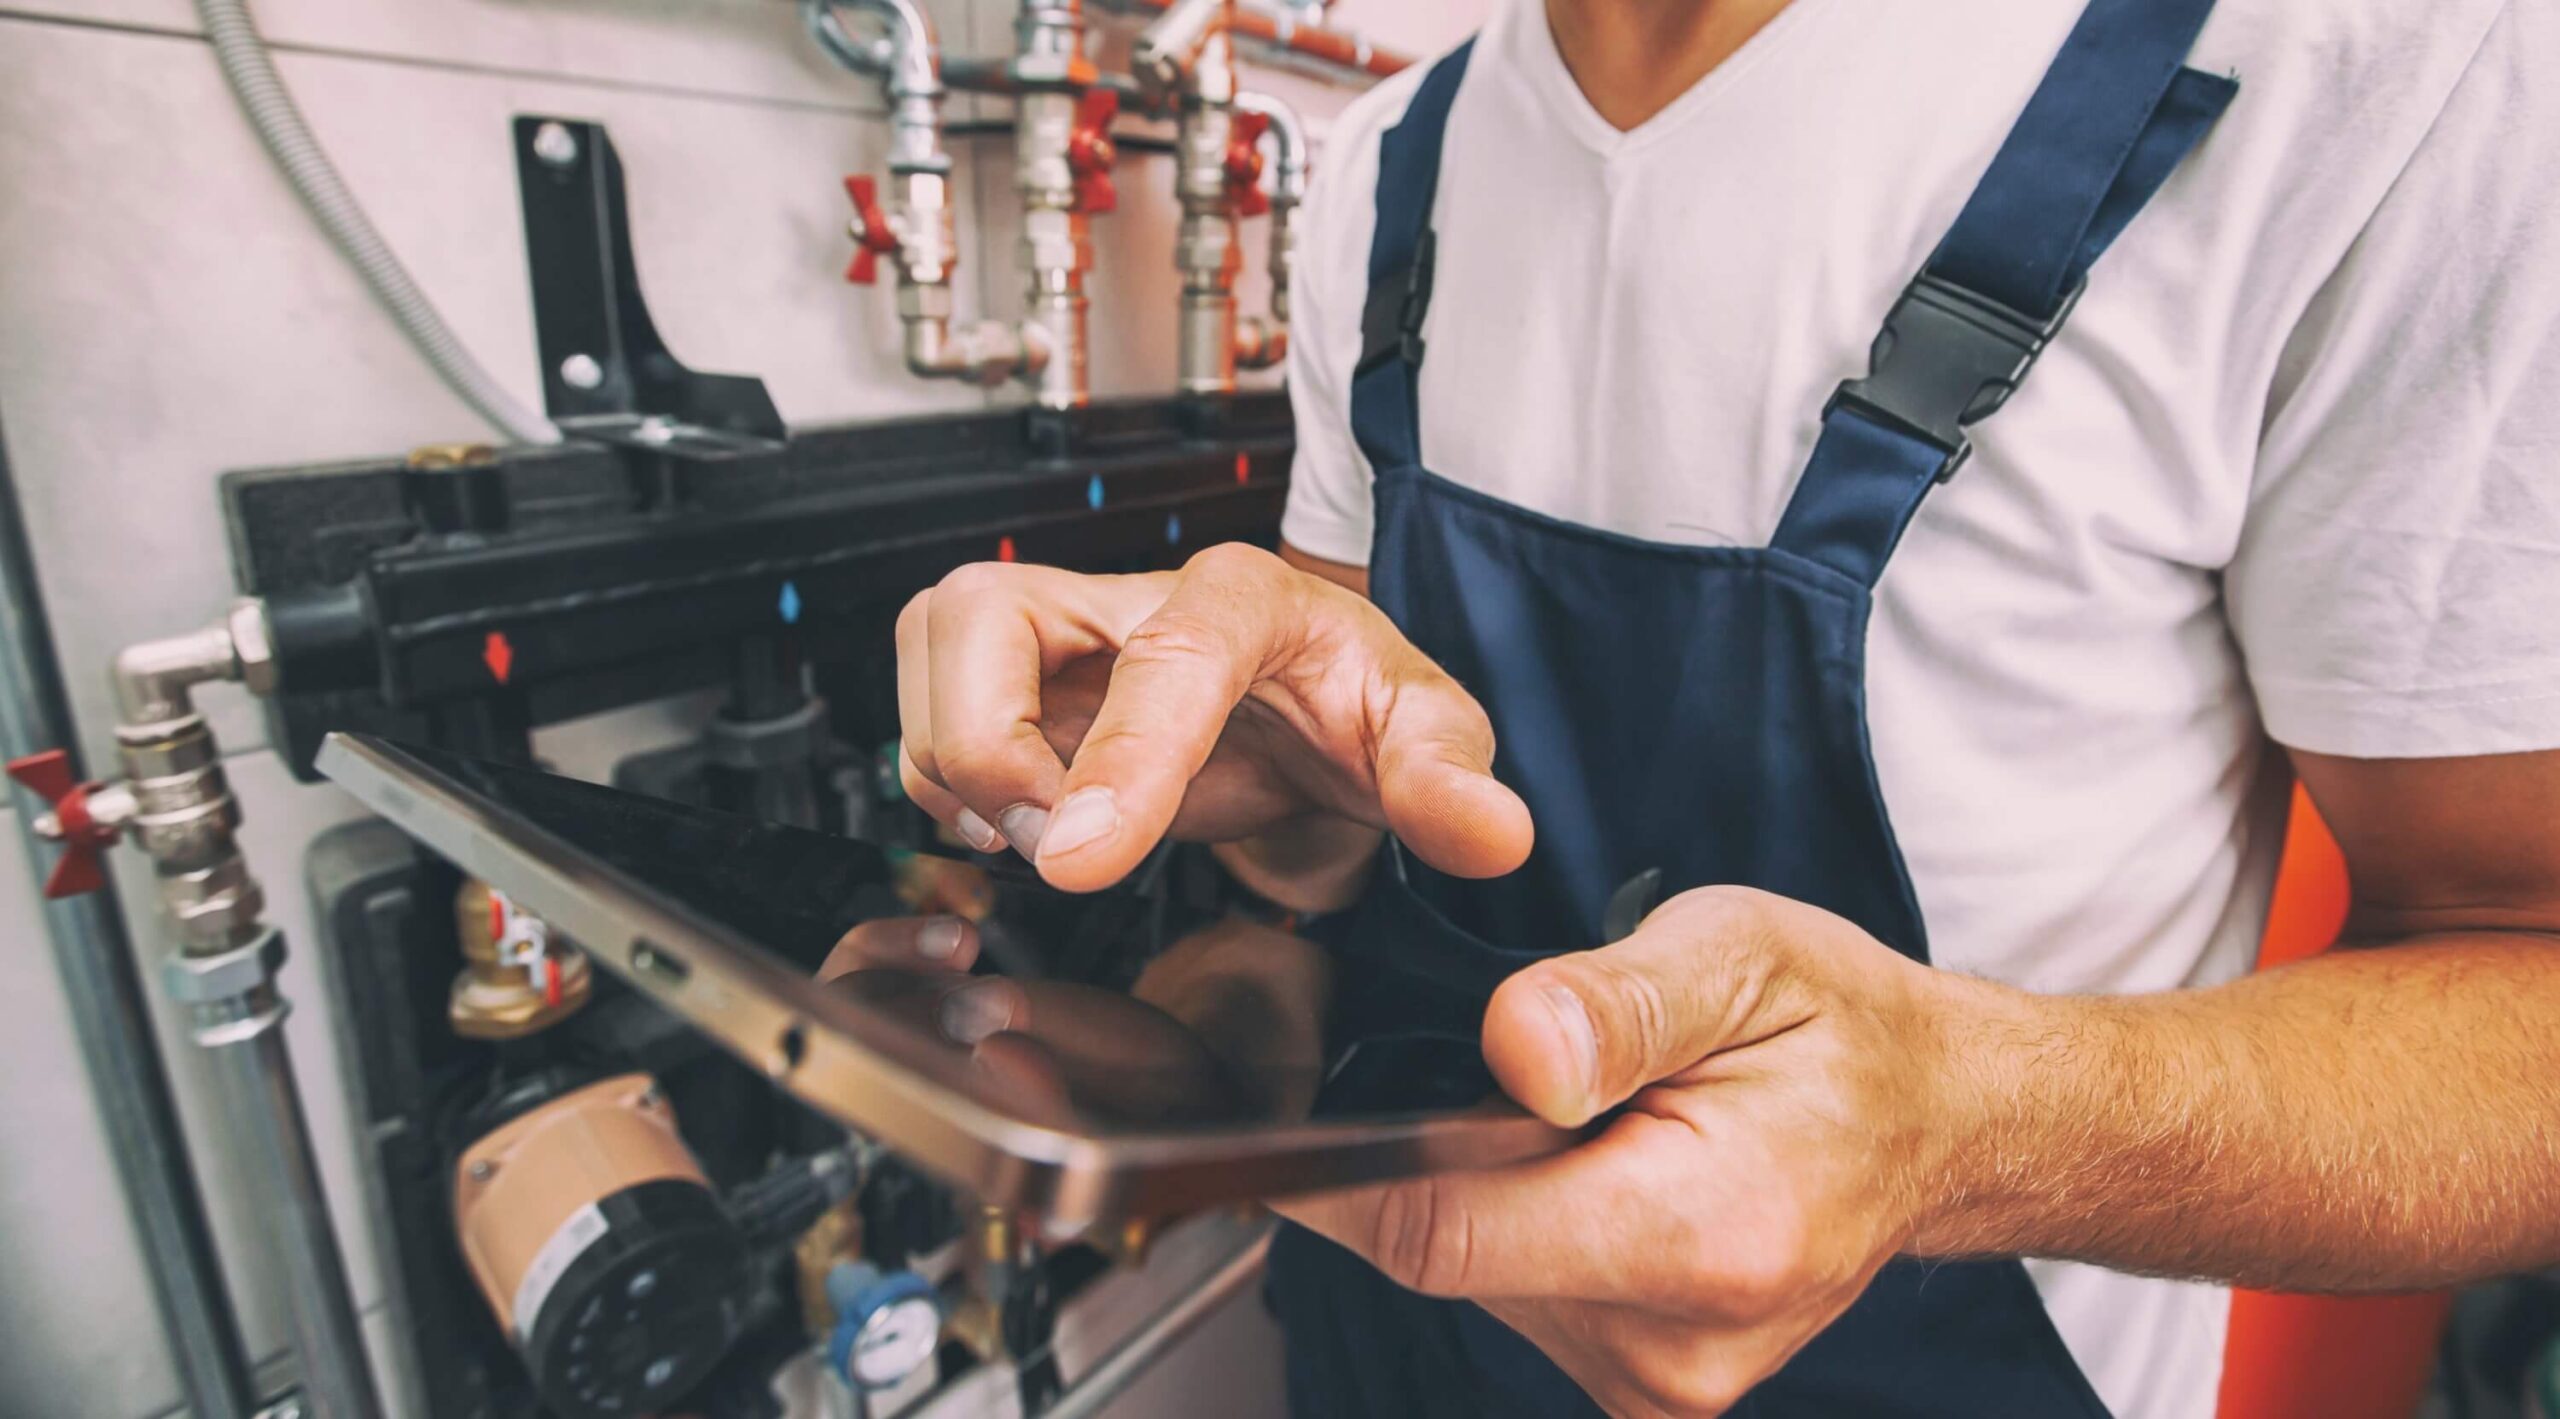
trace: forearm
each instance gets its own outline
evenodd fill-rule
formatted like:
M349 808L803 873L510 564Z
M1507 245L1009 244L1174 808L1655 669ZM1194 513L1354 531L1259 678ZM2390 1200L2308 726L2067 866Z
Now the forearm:
M1954 1202L1925 1223L1912 1249L1926 1255L2017 1254L2079 1258L2131 1270L2207 1277L2292 1290L2410 1289L2560 1260L2560 940L2516 933L2445 933L2381 948L2344 951L2216 988L2134 997L2035 997L1978 982L1952 983L1981 1009L1950 1045L1962 1144L1948 1174Z

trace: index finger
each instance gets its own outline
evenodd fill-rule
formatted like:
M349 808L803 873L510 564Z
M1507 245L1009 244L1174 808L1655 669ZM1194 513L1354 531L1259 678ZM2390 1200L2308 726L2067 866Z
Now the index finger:
M979 944L976 928L964 918L954 915L876 918L856 925L839 940L816 972L816 978L821 984L858 971L886 968L967 972L977 957Z
M931 763L927 771L985 822L994 824L1026 859L1035 852L1066 769L1042 731L1044 683L1072 662L1111 650L1120 631L1140 620L1164 592L1145 578L1094 577L1041 566L980 564L955 570L935 591L926 611L928 692L924 695Z
M1072 890L1098 890L1131 872L1171 827L1193 779L1207 763L1239 702L1292 631L1294 599L1284 565L1267 553L1228 543L1192 557L1164 601L1122 638L1103 702L1061 782L1062 797L1038 856L1039 869L1055 885Z

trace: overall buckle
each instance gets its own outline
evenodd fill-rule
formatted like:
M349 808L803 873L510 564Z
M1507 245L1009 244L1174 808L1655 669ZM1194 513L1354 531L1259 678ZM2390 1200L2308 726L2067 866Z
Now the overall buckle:
M1940 483L1951 477L1971 453L1966 427L1998 410L2013 393L2077 304L2085 284L2075 283L2049 318L2033 317L1923 271L1900 295L1871 348L1869 374L1841 384L1825 407L1824 416L1845 405L1873 421L1928 442L1945 456L1935 476Z
M1418 237L1412 262L1397 272L1373 284L1364 306L1362 322L1363 350L1354 372L1356 378L1392 357L1418 367L1425 351L1420 333L1432 293L1437 233L1427 228Z

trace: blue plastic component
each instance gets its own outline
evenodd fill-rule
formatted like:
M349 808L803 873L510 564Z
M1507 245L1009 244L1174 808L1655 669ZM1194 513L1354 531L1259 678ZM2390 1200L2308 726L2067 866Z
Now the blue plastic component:
M1182 535L1181 520L1178 513L1169 514L1165 529L1165 537L1168 544L1179 544Z
M797 625L803 608L803 602L795 582L786 581L781 590L778 603L778 610L783 621L787 624Z
M1088 483L1087 496L1089 508L1097 510L1103 506L1105 498L1103 482L1099 474L1094 474Z
M903 1270L886 1274L866 1262L840 1261L829 1271L826 1281L827 1297L838 1318L828 1340L827 1353L830 1370L860 1388L861 1383L851 1370L854 1346L861 1333L876 1315L893 1305L921 1298L940 1306L939 1296L932 1284L916 1272Z

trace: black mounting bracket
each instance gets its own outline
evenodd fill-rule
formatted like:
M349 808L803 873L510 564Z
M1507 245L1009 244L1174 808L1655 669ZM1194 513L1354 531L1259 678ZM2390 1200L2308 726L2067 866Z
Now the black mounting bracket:
M754 376L698 372L670 354L651 317L636 276L621 164L611 140L600 124L539 115L518 115L513 125L546 410L571 435L620 446L666 468L777 458L786 429L762 381Z

